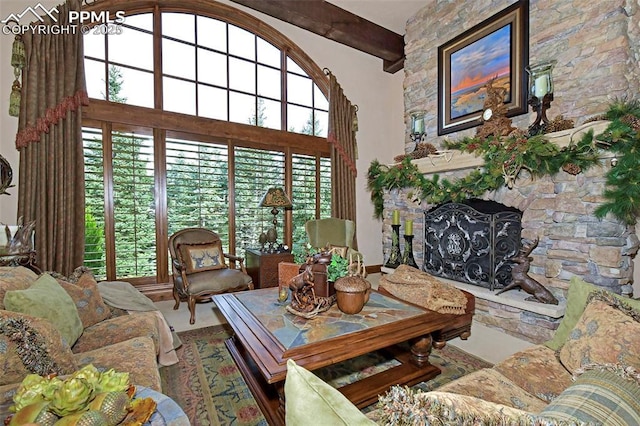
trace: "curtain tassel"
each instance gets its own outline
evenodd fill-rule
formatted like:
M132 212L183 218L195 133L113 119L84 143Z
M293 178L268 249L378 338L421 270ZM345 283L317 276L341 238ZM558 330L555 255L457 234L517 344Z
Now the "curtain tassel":
M26 61L25 48L24 43L20 34L17 34L14 40L12 50L11 63L12 67L21 69L25 67Z
M13 83L9 101L9 115L14 117L18 117L20 113L21 93L21 86L20 81L16 78Z
M11 64L14 69L15 80L13 81L9 102L9 115L11 116L18 117L20 113L21 93L21 88L20 77L25 66L26 62L25 47L20 34L16 34L12 47Z

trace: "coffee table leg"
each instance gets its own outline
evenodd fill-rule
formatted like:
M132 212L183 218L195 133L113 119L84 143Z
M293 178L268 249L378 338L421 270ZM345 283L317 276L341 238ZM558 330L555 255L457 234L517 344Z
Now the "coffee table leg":
M284 382L279 382L274 384L278 397L278 404L277 413L278 417L282 420L282 424L285 424L285 401L284 386Z
M419 368L430 364L428 359L431 353L432 347L432 339L431 334L414 339L410 341L411 349L411 359Z

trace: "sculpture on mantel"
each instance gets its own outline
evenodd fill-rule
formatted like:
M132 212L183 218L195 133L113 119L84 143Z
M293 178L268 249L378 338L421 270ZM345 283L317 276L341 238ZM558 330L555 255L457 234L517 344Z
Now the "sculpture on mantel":
M558 305L558 301L553 294L537 281L528 275L530 262L534 259L528 255L537 247L540 238L536 238L533 242L528 242L523 240L522 246L517 256L509 259L515 263L512 270L512 282L495 294L498 295L504 292L518 287L533 296L524 299L528 301L536 301L541 303Z

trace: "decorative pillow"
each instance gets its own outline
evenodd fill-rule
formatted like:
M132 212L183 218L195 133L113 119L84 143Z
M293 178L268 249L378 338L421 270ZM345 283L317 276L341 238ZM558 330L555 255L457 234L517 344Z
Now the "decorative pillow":
M634 310L607 292L597 292L590 295L588 305L560 351L560 361L572 374L581 367L588 364L620 363L640 369L640 312Z
M347 426L368 425L376 425L370 420L340 392L324 382L312 373L297 364L290 358L287 362L287 374L285 382L285 401L286 425L291 426L306 426L310 424L333 426L343 425Z
M17 267L0 267L0 309L5 309L3 301L4 297L6 291L26 289L37 280L38 276L35 272L23 266Z
M105 303L98 290L97 283L92 273L86 271L78 279L75 284L59 278L57 278L57 282L61 285L73 300L77 309L80 318L82 322L83 328L86 328L103 321L110 317L111 313L110 309Z
M470 425L515 425L576 426L581 423L571 421L558 421L550 416L543 416L500 404L495 403L471 396L447 392L435 391L425 392L395 385L386 394L380 397L375 415L377 422L388 426L431 425L449 426Z
M564 316L552 339L544 343L544 345L554 350L559 350L565 342L584 311L587 304L587 299L590 294L597 291L602 291L603 288L586 282L575 276L571 280L567 296L566 309ZM625 298L614 293L610 293L615 297L622 300L636 310L640 311L640 300Z
M212 243L190 244L180 244L178 248L181 258L186 266L186 272L191 273L212 270L222 269L226 268L225 260L221 241L217 241Z
M7 291L4 300L6 310L22 313L49 320L59 331L71 348L82 333L83 326L76 307L73 300L54 278L45 273L40 276L28 289Z
M32 373L41 375L54 374L62 375L72 373L78 367L69 346L52 323L47 320L4 310L0 310L0 371L0 385L20 382L26 375Z
M540 416L549 416L559 420L581 421L590 424L605 424L609 426L623 426L640 424L640 386L637 381L615 371L604 368L587 371L578 377L576 381L541 411Z

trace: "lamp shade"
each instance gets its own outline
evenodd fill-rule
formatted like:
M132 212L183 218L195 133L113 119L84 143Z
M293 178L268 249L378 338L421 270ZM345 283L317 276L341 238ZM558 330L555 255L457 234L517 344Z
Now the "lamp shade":
M267 190L262 199L259 205L261 207L277 207L288 208L292 207L292 202L281 187L272 187Z

